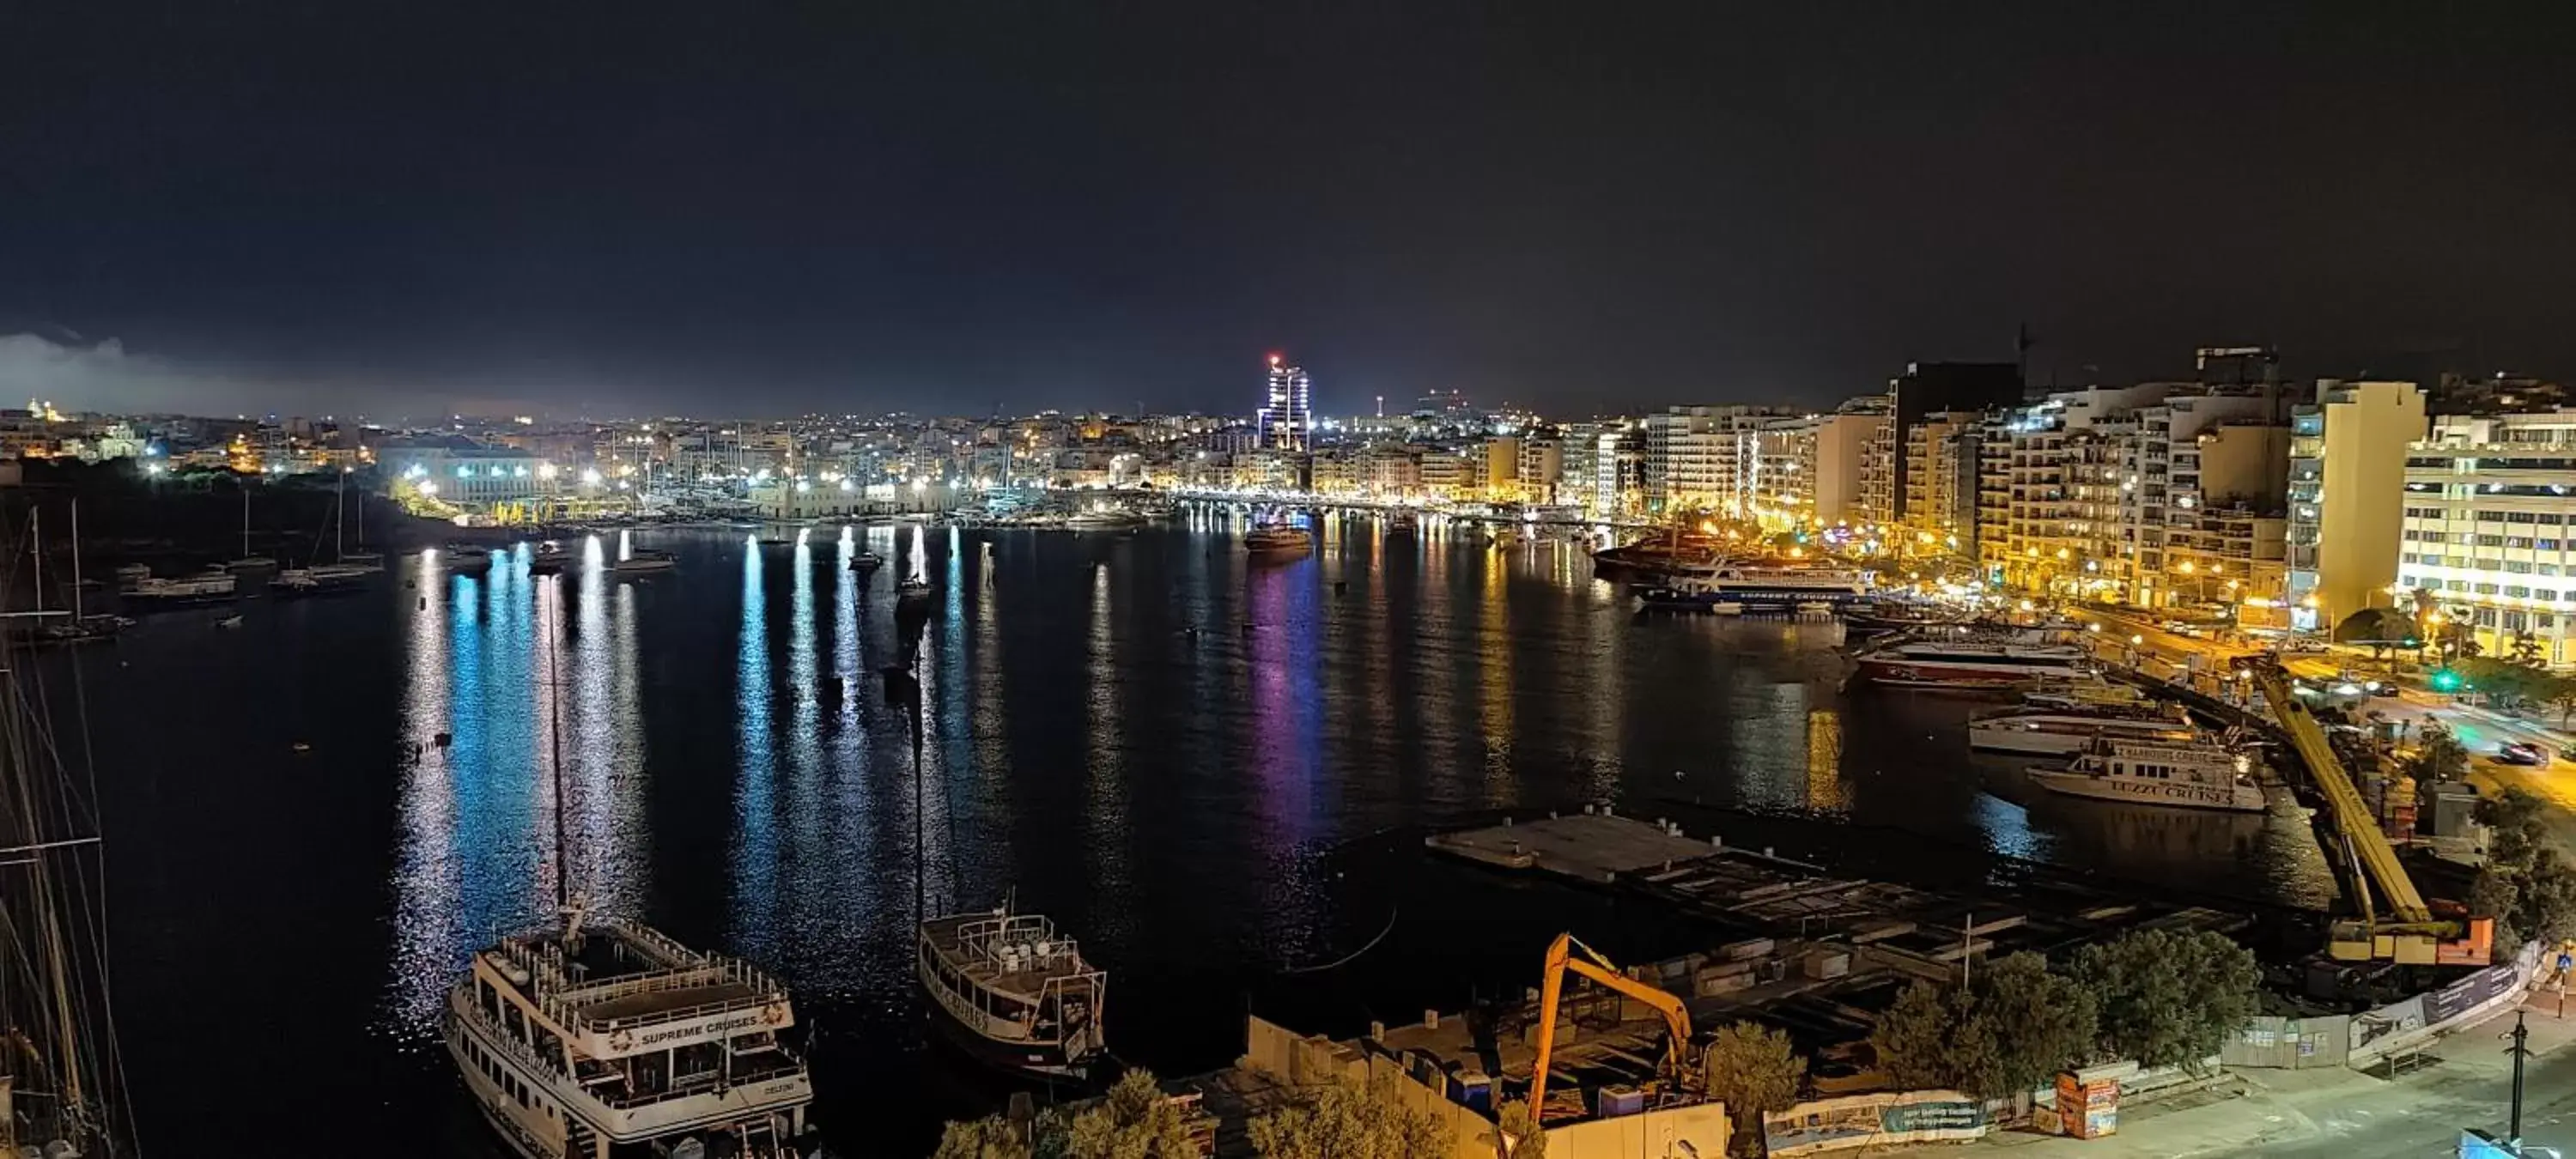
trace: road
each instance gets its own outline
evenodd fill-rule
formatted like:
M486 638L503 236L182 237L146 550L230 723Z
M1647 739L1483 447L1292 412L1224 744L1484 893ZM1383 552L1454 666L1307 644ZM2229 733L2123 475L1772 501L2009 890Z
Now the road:
M2509 786L2524 788L2557 806L2547 814L2552 831L2569 850L2576 850L2576 764L2556 754L2576 749L2576 735L2460 701L2458 697L2405 687L2397 697L2373 697L2367 702L2370 708L2413 729L2434 721L2451 730L2471 755L2471 782L2487 793ZM2195 665L2205 673L2225 672L2228 662L2252 649L2166 632L2148 618L2084 607L2072 613L2081 621L2102 623L2096 646L2106 657L2134 658L2141 668L2160 677L2180 678ZM2367 654L2343 653L2292 658L2285 662L2292 674L2316 682L2330 681L2346 671L2369 677L2373 667ZM2500 746L2509 742L2530 742L2551 756L2546 766L2515 766L2494 760Z
M2508 1122L2511 1066L2497 1035L2511 1027L2511 1018L2501 1018L2443 1040L2432 1052L2445 1061L2395 1081L2341 1093L2320 1106L2296 1110L2296 1100L2286 1100L2314 1134L2256 1146L2247 1153L2291 1159L2401 1159L2453 1155L2462 1127L2477 1127L2501 1138ZM2535 1147L2554 1147L2563 1155L2576 1155L2576 1053L2561 1049L2533 1058L2526 1073L2523 1130L2527 1154L2544 1154ZM2565 1023L2550 1018L2554 997L2536 997L2528 1016L2535 1027L2534 1050L2540 1050L2544 1035L2563 1041Z

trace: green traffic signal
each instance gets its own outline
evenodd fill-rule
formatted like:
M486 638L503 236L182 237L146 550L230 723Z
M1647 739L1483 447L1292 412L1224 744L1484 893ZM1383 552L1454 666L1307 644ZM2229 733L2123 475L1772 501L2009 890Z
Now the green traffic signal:
M2434 690L2447 693L2456 691L2463 687L2464 682L2458 673L2447 668L2437 670L2430 675L2429 682Z

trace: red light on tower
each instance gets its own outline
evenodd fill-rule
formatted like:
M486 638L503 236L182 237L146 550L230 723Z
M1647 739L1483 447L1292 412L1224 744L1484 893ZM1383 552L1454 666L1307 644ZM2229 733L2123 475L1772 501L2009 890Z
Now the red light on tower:
M1274 367L1279 366L1282 362L1282 355L1274 352L1268 355L1268 364Z

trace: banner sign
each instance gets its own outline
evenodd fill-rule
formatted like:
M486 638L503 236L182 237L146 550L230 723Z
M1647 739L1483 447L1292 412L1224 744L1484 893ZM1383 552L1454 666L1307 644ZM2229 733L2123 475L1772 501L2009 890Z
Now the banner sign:
M792 1016L784 1002L764 1006L732 1010L690 1019L603 1031L594 1029L585 1036L584 1053L603 1058L653 1052L765 1030L779 1030L792 1023Z
M1957 1091L1919 1091L1896 1094L1858 1095L1803 1103L1763 1116L1763 1134L1768 1154L1775 1157L1811 1154L1835 1150L1935 1141L1982 1139L1988 1126L1982 1102Z

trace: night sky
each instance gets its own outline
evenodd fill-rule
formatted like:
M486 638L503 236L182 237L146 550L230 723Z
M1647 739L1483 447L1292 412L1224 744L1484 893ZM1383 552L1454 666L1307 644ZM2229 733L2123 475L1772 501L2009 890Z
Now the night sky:
M566 414L1058 407L1249 409L1270 349L1308 365L1324 410L1351 413L1439 388L1577 413L1674 402L1831 402L1876 388L1910 359L2010 359L2017 323L2034 331L2033 379L2067 384L2186 374L2195 344L2272 340L2299 376L2428 366L2576 374L2576 5L1678 4L926 3L467 5L39 0L0 17L0 398L40 390L73 406L410 412L519 404Z

